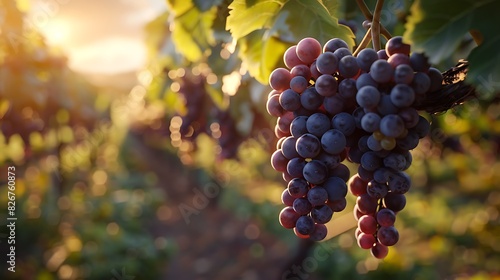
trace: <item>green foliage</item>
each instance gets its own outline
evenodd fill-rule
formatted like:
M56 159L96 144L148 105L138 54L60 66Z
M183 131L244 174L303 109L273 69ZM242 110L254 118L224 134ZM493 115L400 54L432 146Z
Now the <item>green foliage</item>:
M483 94L489 94L490 100L493 93L500 91L500 54L496 48L500 42L500 36L494 27L498 24L498 12L500 8L500 2L493 0L483 0L479 1L469 0L454 1L450 0L445 1L419 0L413 4L406 26L405 37L409 39L414 45L415 50L425 52L433 63L439 62L446 58L450 57L461 43L468 32L472 31L480 33L480 45L472 51L467 58L470 63L470 70L468 74L467 81L475 86Z

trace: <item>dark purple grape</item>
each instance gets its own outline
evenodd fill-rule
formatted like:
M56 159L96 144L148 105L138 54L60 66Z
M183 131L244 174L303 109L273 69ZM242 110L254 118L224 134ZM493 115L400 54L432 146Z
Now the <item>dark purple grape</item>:
M371 248L371 252L372 256L378 259L382 259L386 257L388 253L388 247L377 242L376 242L374 246Z
M342 58L339 62L338 70L340 75L343 77L348 78L352 78L359 74L360 69L359 65L358 65L356 57L350 56L352 55L348 55L343 57Z
M341 112L333 117L332 122L332 127L342 132L345 136L349 136L354 133L354 132L356 128L356 123L354 117L350 114L345 112Z
M356 126L356 127L360 129L362 128L361 123L362 118L365 114L365 112L363 108L361 107L357 107L353 112L352 114L355 120Z
M346 147L346 138L344 134L339 130L335 129L331 129L327 131L326 131L321 138L321 145L324 151L331 154L340 154Z
M342 178L338 177L329 177L322 185L322 186L326 191L328 195L328 200L331 201L341 200L343 197L344 199L347 194L347 186L345 182Z
M319 138L321 138L323 134L331 128L331 122L329 117L322 113L314 113L313 115L309 116L306 123L306 127L309 133L313 134L314 135Z
M365 114L361 120L361 128L365 131L371 133L372 133L379 130L381 118L380 117L377 113L371 112L369 112Z
M417 124L412 130L416 132L419 138L422 138L429 134L430 129L430 125L428 121L424 118L425 117L419 116L419 120Z
M326 42L323 48L323 52L333 52L340 48L348 48L348 47L347 43L343 40L338 38L333 38Z
M294 111L301 107L300 99L300 95L296 92L290 89L286 89L288 90L283 91L280 96L279 99L280 104L283 108L284 109L288 111Z
M290 131L292 135L293 136L297 138L308 132L307 131L306 122L307 122L308 116L297 116L292 122L290 125Z
M324 205L314 207L311 211L311 216L316 223L320 224L324 224L330 221L333 215L333 210L325 204L322 204Z
M341 98L348 101L350 100L354 100L357 92L356 84L356 80L349 78L341 81L338 86L338 93Z
M323 99L324 97L320 95L319 94L314 87L309 87L300 95L301 105L305 108L309 110L315 110L323 103Z
M331 208L333 212L340 212L344 210L346 208L347 204L347 200L344 198L336 200L329 200L327 203L327 205Z
M312 184L316 185L320 184L324 182L328 175L328 170L325 164L322 162L318 160L312 160L309 162L305 164L303 171L303 175L306 180Z
M294 158L299 157L299 155L296 150L296 138L292 136L288 136L290 137L286 137L284 141L282 142L281 149L283 154L285 158L289 159L293 159Z
M374 180L373 180L369 182L367 186L367 192L370 196L378 199L382 198L386 196L388 192L388 188L386 184L384 183L380 183Z
M367 145L370 150L377 152L382 150L382 147L380 141L376 140L373 136L374 135L370 135L367 140Z
M409 65L405 64L401 64L396 67L394 73L394 82L398 84L405 84L409 85L412 83L414 76L414 71Z
M383 206L389 209L390 209L395 212L399 212L399 211L403 210L406 204L406 198L404 194L389 193L384 197L383 202Z
M307 196L308 201L310 202L312 206L319 206L324 204L328 198L328 194L325 188L324 188L320 186L315 186L308 191Z
M339 64L339 59L331 52L325 52L321 54L320 54L316 60L316 67L318 71L322 74L326 74L331 75L336 72Z
M393 171L391 169L384 167L380 167L382 168L379 168L373 172L373 178L376 182L380 183L385 184L387 183Z
M356 86L357 90L359 90L364 87L367 86L371 86L375 88L379 87L378 86L378 83L371 77L369 73L364 73L360 75L356 81Z
M292 78L290 82L290 89L300 94L301 93L306 90L309 85L308 79L307 81L306 78L302 76L296 76Z
M337 91L338 85L336 78L331 75L327 74L323 74L317 78L314 86L318 94L322 96L327 97L335 95Z
M295 198L299 198L304 197L307 193L309 189L309 187L308 182L301 178L293 178L288 184L287 188L289 193L291 197Z
M376 108L380 100L381 96L381 95L377 88L373 86L365 86L358 90L358 92L356 95L356 100L359 105L364 108L371 109Z
M304 158L313 158L317 156L321 151L321 143L319 139L315 136L313 134L307 133L300 136L297 140L296 145L296 149L299 155Z
M382 166L382 159L377 156L374 151L369 151L365 153L364 153L362 157L361 158L361 166L365 169L369 171L374 171L380 167Z
M336 154L330 154L325 152L321 152L315 159L320 161L324 163L327 167L329 171L331 171L337 167L338 167L341 161L340 155Z
M292 206L295 200L296 199L289 194L287 189L286 189L282 192L281 199L282 203L287 206Z
M392 226L388 226L388 227L383 226L378 229L377 236L378 241L383 245L388 246L392 246L396 244L398 242L399 238L399 233L396 228Z
M344 182L347 182L349 180L350 176L350 171L348 167L344 164L340 163L339 165L329 172L329 176L332 177L337 177L341 178Z
M297 158L293 158L288 162L286 170L289 175L294 178L302 178L303 176L303 169L306 163L306 162L303 158L299 157L295 157Z
M301 197L300 198L296 198L293 203L293 208L296 213L300 215L306 215L310 213L313 207L307 198Z
M379 58L379 59L386 60L390 57L388 55L385 50L386 49L382 49L378 51L377 50L377 54Z
M313 231L311 232L309 236L310 240L315 241L320 241L324 239L326 237L327 233L327 227L323 224L316 224Z
M383 94L380 99L379 103L377 106L377 110L380 115L396 114L399 110L399 108L395 106L391 100L391 99L390 95L386 94Z
M296 231L303 235L308 235L314 230L315 224L313 219L309 216L303 216L299 217L296 223Z
M336 95L324 98L323 105L325 109L329 114L334 115L335 115L344 111L345 109L345 102L342 98L337 95Z
M409 176L404 172L394 172L389 178L388 185L389 189L392 193L401 194L408 192L411 186L411 180Z
M340 61L343 57L348 56L352 56L352 55L351 51L347 48L340 48L336 50L333 53L337 58Z
M431 67L427 73L431 81L429 92L434 92L442 88L443 77L441 73L438 69Z
M429 77L426 73L418 72L414 75L411 85L411 86L414 90L416 95L418 96L422 96L429 91L431 85L431 81Z
M390 97L393 104L398 107L401 108L407 107L411 106L415 99L415 93L413 89L409 86L405 84L396 84L392 89L390 93Z
M367 181L371 181L373 178L373 171L370 171L362 167L364 166L360 165L359 166L357 171L359 175L363 180Z
M406 128L410 129L411 128L415 127L418 123L419 119L419 115L417 110L416 109L411 107L401 109L398 113L398 114L403 120Z
M425 55L421 53L413 52L410 56L410 64L414 71L419 72L426 72L429 70L430 66L428 59Z
M384 166L395 170L402 171L403 171L406 165L406 160L403 154L396 153L393 152L383 159L383 162Z
M390 114L385 116L380 120L380 132L386 136L389 137L393 137L395 138L399 136L404 132L405 128L405 126L403 120L398 115L394 114Z
M385 227L393 226L395 222L396 218L396 216L395 212L390 209L386 208L382 209L381 209L377 212L376 219L379 225Z
M374 62L379 59L378 55L376 51L370 48L365 48L359 52L357 56L358 64L361 69L366 72L370 72L370 68L373 63Z
M383 84L384 83L388 83L392 79L394 71L393 67L386 61L384 60L379 59L372 64L370 68L370 75L375 82Z

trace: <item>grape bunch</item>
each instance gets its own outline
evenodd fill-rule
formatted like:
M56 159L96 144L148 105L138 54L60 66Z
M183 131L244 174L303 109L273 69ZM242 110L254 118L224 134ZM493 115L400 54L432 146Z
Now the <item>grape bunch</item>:
M277 68L270 74L269 83L272 89L268 97L266 106L269 114L277 119L275 134L278 139L277 150L271 155L271 165L276 171L281 172L288 185L282 194L282 201L285 206L279 216L281 225L294 231L297 236L317 241L325 238L327 234L325 223L331 220L333 213L343 211L346 206L346 197L348 190L357 197L354 213L358 223L356 234L358 245L364 249L369 249L375 258L384 258L388 252L388 247L397 243L400 235L394 225L396 214L404 208L406 203L404 194L410 189L411 179L405 171L411 165L412 157L410 152L429 131L429 122L414 109L428 95L442 87L443 77L437 69L430 66L423 54L410 52L410 45L404 43L401 37L392 37L381 51L365 48L354 57L345 41L337 38L331 39L322 46L316 39L308 37L286 50L283 57L286 68ZM357 174L351 175L343 160L358 164Z

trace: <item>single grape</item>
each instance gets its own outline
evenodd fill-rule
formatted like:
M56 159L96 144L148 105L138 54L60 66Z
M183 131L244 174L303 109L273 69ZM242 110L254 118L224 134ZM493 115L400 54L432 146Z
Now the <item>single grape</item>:
M345 100L354 100L357 92L356 84L356 80L349 78L341 81L338 85L338 93L341 98Z
M304 158L313 158L317 156L321 151L321 143L319 139L315 136L313 134L307 133L299 137L296 142L296 149L299 155Z
M296 52L297 56L300 60L306 64L310 64L321 54L322 50L321 44L314 38L310 37L306 37L306 38L301 39L298 43L296 47Z
M313 134L314 135L319 138L327 131L330 129L330 118L324 114L322 113L314 113L313 115L309 116L306 123L306 127L309 133Z
M360 248L365 249L371 249L374 245L376 241L374 235L372 234L367 234L363 232L360 229L359 233L360 232L358 236L357 237L357 243Z
M417 134L419 138L422 138L429 134L430 130L430 126L429 122L424 118L425 117L419 116L419 120L417 124L413 129Z
M350 177L350 171L348 167L344 164L340 163L338 166L329 172L329 176L332 177L337 177L341 178L344 182L347 182Z
M391 168L395 170L403 171L405 166L406 166L406 160L403 154L395 153L393 152L383 159L383 163L385 167Z
M344 180L339 177L328 177L322 185L322 187L326 190L328 197L328 201L333 201L340 200L346 196L347 192L347 186Z
M372 133L378 130L379 130L380 123L381 119L379 115L377 113L369 112L362 117L361 122L361 127L364 131Z
M313 61L310 66L309 69L310 69L311 77L314 81L315 80L322 74L317 70L316 64L316 61Z
M306 180L312 184L316 185L320 184L324 182L328 175L328 170L325 164L322 162L318 160L310 160L312 161L306 163L303 170L303 175Z
M284 110L290 111L294 111L300 108L301 104L300 95L296 92L291 89L286 89L286 90L282 92L279 98L279 100L280 104Z
M369 151L365 153L364 153L362 157L361 158L361 166L365 169L369 171L374 171L380 167L382 166L382 160L373 151Z
M386 246L392 246L396 244L398 242L399 238L399 233L396 228L392 226L388 226L388 227L383 226L378 229L377 234L377 238L380 243Z
M283 68L278 68L274 70L270 73L269 79L269 83L272 88L279 91L283 91L289 88L290 81L292 77L290 73L287 69Z
M398 84L405 84L409 85L412 83L414 76L414 70L408 65L406 64L402 64L395 67L394 74L394 82Z
M430 66L428 59L424 54L420 53L413 52L410 56L410 64L413 69L418 72L426 72L429 70Z
M279 172L282 172L286 170L286 166L288 162L288 160L283 154L281 149L277 149L271 156L271 164L274 169Z
M385 83L390 82L393 76L394 70L393 68L387 61L379 59L372 64L370 68L370 75L375 82L380 83Z
M280 213L279 216L279 221L281 225L285 228L290 229L294 228L298 219L299 219L300 215L295 212L291 206L286 206L288 207L283 208Z
M389 57L385 50L386 49L382 49L378 51L377 52L378 58L383 60L387 60Z
M346 78L352 78L359 74L360 69L359 65L358 65L356 57L354 57L350 55L346 55L339 61L338 70L340 75Z
M438 69L431 67L428 71L428 75L431 81L431 86L430 84L429 92L434 92L441 88L442 87L443 77L441 73Z
M356 123L354 117L350 114L345 112L341 112L333 117L332 120L332 127L342 132L345 136L349 136L354 133L354 132L356 128Z
M371 248L371 252L372 256L378 259L382 259L386 257L388 253L388 247L379 243L380 242L376 242L374 246Z
M381 95L377 88L373 86L365 86L360 89L359 89L357 94L356 95L356 100L359 105L364 108L373 109L371 108L376 108L380 100L381 96Z
M308 201L310 202L312 206L319 206L325 204L325 203L328 198L328 194L325 188L324 188L320 186L315 186L308 191L307 196Z
M338 86L338 82L337 82L336 78L331 75L327 74L322 74L324 75L319 76L316 81L314 86L318 94L325 97L332 96L336 94Z
M280 95L278 94L276 94L268 98L266 105L267 112L272 116L275 117L279 117L283 115L284 111L279 102L279 99Z
M357 107L353 112L352 114L355 120L356 126L356 127L360 129L362 128L361 123L362 118L365 114L365 112L363 108L361 107Z
M405 84L396 84L392 89L390 93L390 97L393 104L398 107L401 108L407 107L411 106L415 99L415 93L413 89L409 86Z
M405 54L397 53L390 56L387 61L393 68L395 68L400 65L408 65L409 67L410 61L409 56Z
M362 179L366 181L370 181L373 180L373 171L371 171L367 170L360 165L359 164L357 172Z
M357 78L356 82L356 86L357 90L361 90L360 89L366 86L371 86L375 88L379 87L378 86L378 84L372 77L369 73L363 73Z
M357 56L358 64L361 69L366 72L370 72L370 68L373 63L374 62L379 59L378 55L376 51L370 48L365 48L359 52Z
M315 87L309 87L300 95L301 105L305 108L309 110L315 110L323 103L323 99L324 97L320 95L319 94L316 90Z
M292 206L295 200L295 198L293 198L288 192L286 188L285 190L283 190L281 197L282 203L287 206Z
M339 166L340 162L342 161L339 154L330 154L325 152L321 152L315 159L320 161L324 163L327 167L330 172L332 170Z
M304 64L304 62L299 59L297 55L296 50L297 46L295 45L293 45L286 50L283 57L284 58L284 62L286 66L288 69L292 69L295 66L300 64Z
M314 207L311 211L311 216L316 223L320 224L324 224L330 221L333 215L333 211L330 207L325 204L322 204L324 205Z
M378 203L377 199L370 196L369 194L365 193L357 197L356 204L358 206L358 210L362 213L365 214L370 214L375 213L378 205Z
M345 102L342 98L337 95L333 95L335 96L325 97L323 101L323 106L324 108L329 114L334 115L338 114L344 111L346 106L345 107Z
M406 128L411 128L415 127L418 123L419 119L419 115L417 110L416 109L411 107L401 109L398 113L398 114L403 120Z
M403 120L398 115L394 114L390 114L385 116L380 120L380 132L386 136L389 137L393 137L395 138L399 136L404 132L405 128L405 126Z
M380 141L376 140L373 136L374 135L370 135L367 140L367 145L370 150L375 151L381 151L382 149L382 147Z
M342 152L346 147L346 138L344 134L339 130L335 129L331 129L327 131L326 131L321 138L321 146L325 152L332 154L338 154Z
M429 91L431 85L431 81L429 77L426 73L418 72L414 74L414 77L412 81L411 86L414 90L416 95L422 96L427 92Z
M282 143L281 148L283 155L288 159L292 159L298 157L299 157L299 155L296 150L295 145L296 147L296 138L292 136L290 136L285 138Z
M282 116L277 119L277 124L280 130L286 133L286 134L290 134L290 125L294 118L295 118L293 114L294 113L287 111L289 112L285 112Z
M409 176L404 172L394 172L390 177L388 183L389 190L393 193L399 194L403 194L409 191L409 190L411 186L411 180Z
M320 241L324 239L326 237L327 233L327 227L323 224L315 224L313 231L311 232L309 236L310 240L315 241Z
M348 183L350 192L355 196L359 196L362 194L366 193L367 189L367 182L361 179L359 175L358 174L354 174L349 180Z
M337 58L340 61L343 57L348 56L352 56L352 55L351 51L347 48L340 48L336 50L333 53Z
M347 200L344 198L340 198L342 199L334 200L329 200L327 201L327 205L331 208L333 212L340 212L342 211L346 208L347 204Z
M363 233L370 234L374 234L377 230L377 223L375 218L371 215L364 215L359 219L358 224L358 226Z
M308 132L307 129L306 124L308 117L306 116L299 116L295 118L294 119L290 125L290 131L292 135L293 136L297 138Z
M375 198L378 199L382 198L386 196L388 192L388 188L386 184L377 182L378 181L373 180L369 182L367 186L367 192L370 196Z
M383 199L383 203L384 207L385 207L397 213L398 212L405 208L406 202L406 198L404 194L388 193Z
M313 207L307 198L300 197L302 198L296 198L293 202L293 209L297 214L302 215L306 215L310 213Z
M290 71L291 76L294 77L300 76L306 79L306 81L309 81L311 78L311 74L310 67L306 65L302 64L301 64L294 66Z
M303 169L306 163L306 162L303 158L299 157L295 157L297 158L292 158L288 163L286 169L287 172L291 177L296 178L302 178L303 176Z
M378 211L376 215L376 219L379 225L385 227L393 226L395 222L396 218L396 216L395 212L390 209L386 208L383 208Z
M296 228L299 233L304 235L308 235L312 232L313 232L315 225L314 220L309 216L303 216L299 217L296 223Z
M408 56L410 53L410 45L403 42L403 38L400 36L395 36L393 37L387 41L385 48L386 53L390 56L397 53L404 54Z
M307 193L309 189L309 187L308 182L301 178L293 178L288 184L287 188L289 193L291 197L295 198L299 198L304 197Z
M322 74L326 74L330 75L335 73L337 71L339 63L339 59L331 52L325 52L321 54L320 54L316 60L316 67L318 71Z
M348 48L348 46L346 42L341 39L337 38L333 38L326 42L323 48L323 53L330 52L334 53L333 52L340 48Z
M389 168L383 167L381 167L374 171L373 175L373 179L377 182L380 183L385 184L388 182L390 175L391 177L392 172Z
M309 85L308 80L306 80L306 78L302 76L296 76L292 78L290 82L290 89L300 94L301 93L306 90Z

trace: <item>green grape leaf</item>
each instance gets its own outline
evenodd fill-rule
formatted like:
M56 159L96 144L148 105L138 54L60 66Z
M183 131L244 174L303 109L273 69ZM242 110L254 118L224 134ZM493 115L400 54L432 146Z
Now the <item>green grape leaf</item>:
M467 81L477 87L480 93L485 94L500 90L500 54L496 48L500 40L500 35L494 27L498 25L497 14L500 9L500 2L495 0L446 0L442 1L418 0L413 4L406 26L405 39L412 43L415 51L425 51L433 64L450 57L452 53L459 45L469 31L473 30L480 33L482 38L482 44L472 51L467 59L470 63Z
M176 48L180 52L185 56L185 58L192 62L199 61L215 42L212 32L211 26L216 16L217 8L215 7L206 12L201 12L197 9L191 9L180 15L176 16L173 23L172 38Z
M267 84L269 74L278 66L283 65L282 58L285 49L306 37L314 37L323 44L331 38L340 38L345 40L351 48L355 44L353 32L346 26L338 24L338 20L333 14L337 5L333 5L332 1L288 0L268 0L252 1L234 0L229 7L230 12L225 26L242 47L240 51L240 57L246 64L251 75L256 78L259 82ZM328 7L323 3L328 1Z

